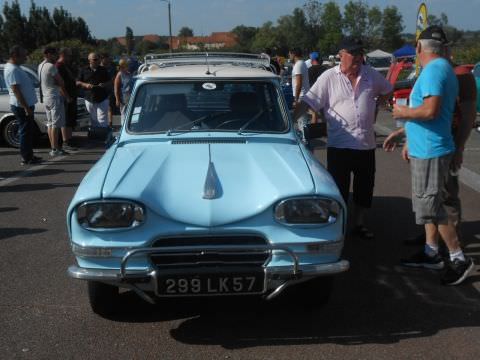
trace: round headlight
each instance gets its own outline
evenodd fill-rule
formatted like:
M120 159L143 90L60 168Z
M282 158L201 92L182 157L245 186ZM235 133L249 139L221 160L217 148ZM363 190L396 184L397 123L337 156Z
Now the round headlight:
M287 224L330 224L336 221L341 210L341 206L336 200L321 198L297 198L282 201L275 207L275 217L277 221Z
M96 229L128 228L140 225L144 220L144 211L143 207L135 203L122 201L103 201L101 202L89 202L81 204L77 208L77 219L80 225L85 228Z

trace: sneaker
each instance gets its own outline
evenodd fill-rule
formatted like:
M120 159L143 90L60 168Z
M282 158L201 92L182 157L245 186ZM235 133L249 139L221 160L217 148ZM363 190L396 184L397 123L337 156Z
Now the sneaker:
M68 152L67 152L62 149L52 149L49 153L50 156L52 157L56 157L61 156L68 155Z
M22 160L20 164L23 165L29 165L38 164L42 162L42 158L36 156L32 156L32 158L27 160Z
M415 254L407 259L401 259L401 263L403 266L420 268L419 267L430 269L439 270L444 269L444 262L441 257L437 254L434 256L428 256L423 250L420 252Z
M65 150L68 151L75 151L79 150L75 147L71 145L64 143L62 147L62 150L65 151Z
M446 271L442 277L441 282L445 285L457 285L464 281L465 279L474 268L475 265L472 259L468 257L463 261L456 259L452 262L448 263Z

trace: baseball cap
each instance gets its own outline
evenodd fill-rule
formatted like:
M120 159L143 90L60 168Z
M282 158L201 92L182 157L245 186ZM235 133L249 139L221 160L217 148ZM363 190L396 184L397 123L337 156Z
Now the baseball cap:
M311 52L310 55L310 59L313 60L318 60L319 58L319 53L317 52Z
M362 41L360 38L352 37L345 37L341 42L339 48L339 50L345 50L349 52L360 52L364 50L364 46Z
M433 25L428 27L420 33L418 40L435 40L440 42L443 44L447 44L447 38L445 33L442 28L442 27L435 25Z

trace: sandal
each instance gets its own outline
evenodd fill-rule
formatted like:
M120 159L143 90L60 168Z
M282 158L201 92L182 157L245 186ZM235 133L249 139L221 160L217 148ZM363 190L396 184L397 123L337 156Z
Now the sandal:
M374 234L369 229L362 225L358 225L353 228L352 233L353 235L361 238L365 240L370 240L374 239Z

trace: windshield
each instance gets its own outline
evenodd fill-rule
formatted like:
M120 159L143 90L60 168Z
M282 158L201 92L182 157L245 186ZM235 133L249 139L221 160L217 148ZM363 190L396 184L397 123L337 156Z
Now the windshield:
M181 132L190 131L232 131L240 133L247 132L285 132L288 128L286 113L282 109L277 88L271 82L253 81L199 81L168 83L145 83L137 91L127 125L129 131L135 133Z

